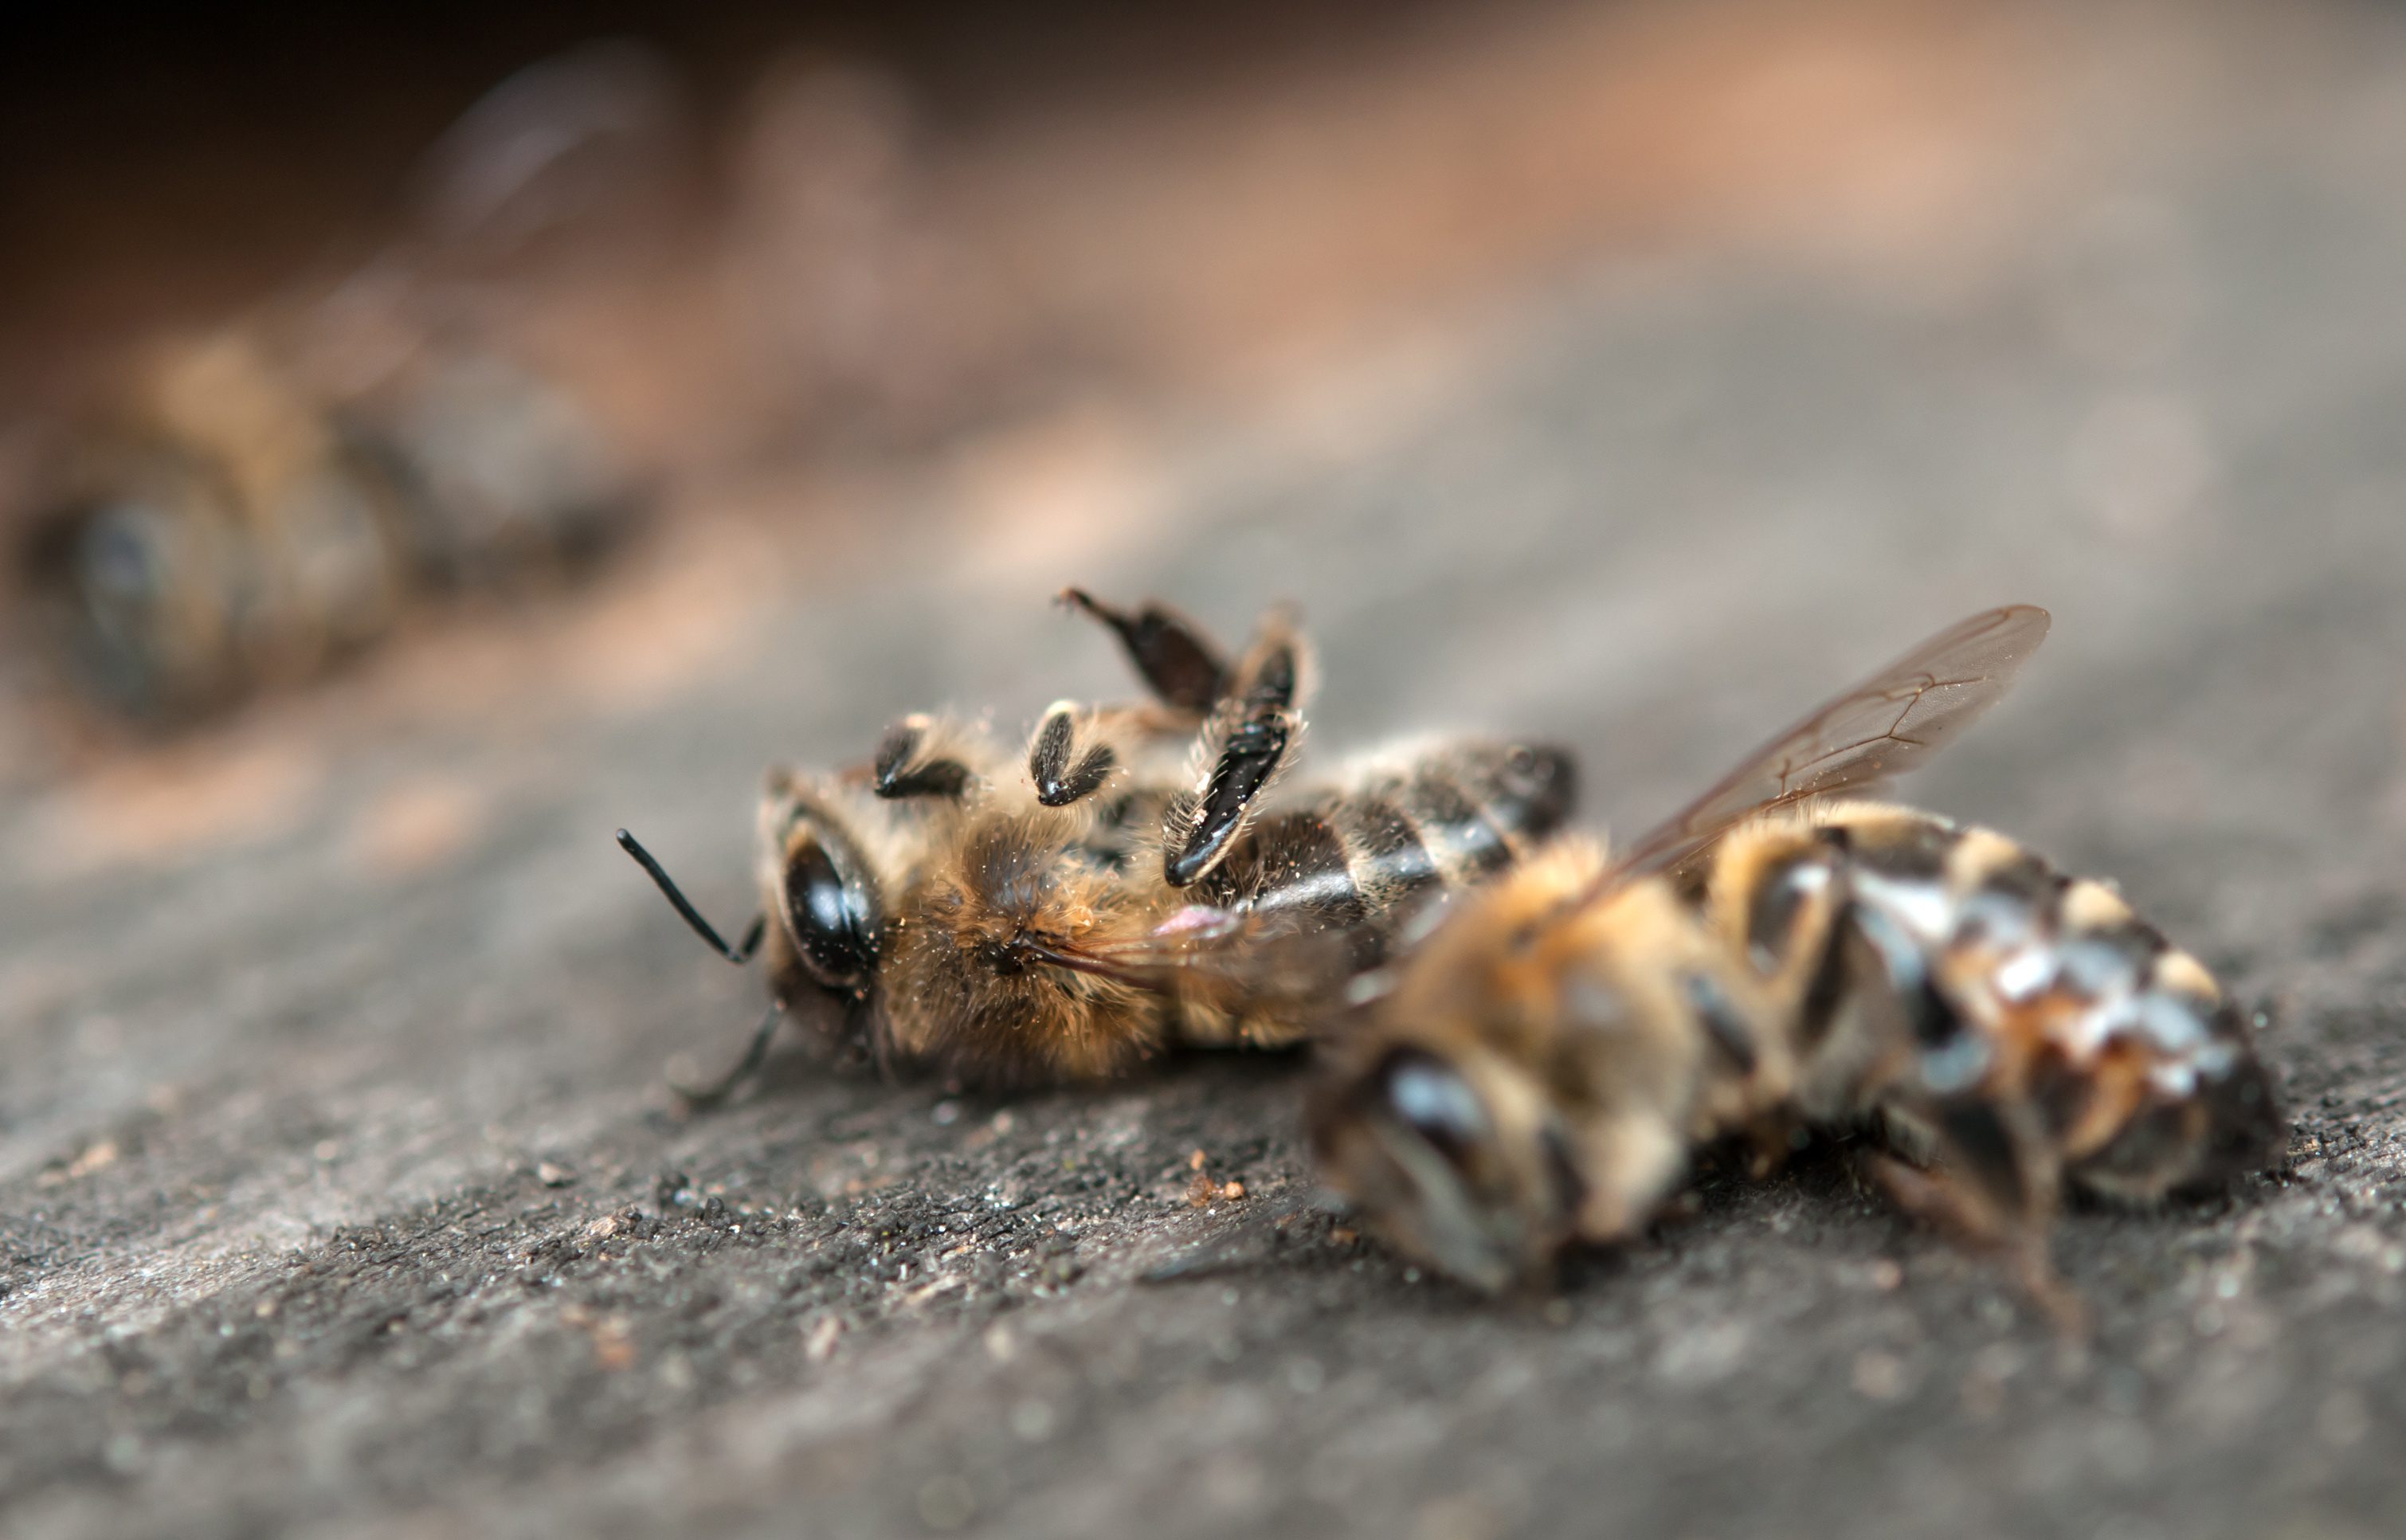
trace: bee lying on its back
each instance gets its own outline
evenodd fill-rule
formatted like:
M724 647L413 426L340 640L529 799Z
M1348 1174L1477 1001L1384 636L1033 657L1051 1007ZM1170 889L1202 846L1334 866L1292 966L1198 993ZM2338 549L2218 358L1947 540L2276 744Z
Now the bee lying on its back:
M1337 1052L1309 1119L1324 1178L1399 1250L1488 1290L1543 1274L1563 1249L1634 1236L1686 1180L1692 1150L1728 1136L1749 1136L1766 1157L1786 1151L1791 1129L1869 1127L1915 1166L1884 1160L1875 1168L1899 1199L1976 1241L2017 1250L2045 1294L2044 1236L2064 1187L2134 1203L2218 1183L2279 1159L2286 1128L2244 1019L2193 956L2173 949L2103 884L2068 878L2001 835L1899 807L1824 799L1913 768L1991 704L2046 630L2045 612L2022 606L1973 616L1783 733L1678 816L1611 863L1591 844L1564 840L1467 900L1403 964Z
M1560 827L1575 796L1573 765L1560 750L1445 740L1281 799L1270 794L1298 756L1311 672L1307 646L1285 615L1274 612L1233 665L1192 623L1157 605L1125 615L1072 589L1066 599L1112 628L1155 699L1145 704L1091 708L1066 701L1047 711L1026 749L1026 769L984 729L944 717L908 716L889 731L871 765L828 777L772 771L760 814L762 917L734 948L706 925L630 836L619 837L696 930L732 961L764 946L773 1005L732 1075L688 1096L714 1100L756 1072L784 1015L797 1010L885 1062L916 1061L991 1082L1110 1076L1168 1044L1281 1046L1301 1040L1330 1014L1325 1002L1350 974L1384 960L1396 929L1426 895L1479 883Z

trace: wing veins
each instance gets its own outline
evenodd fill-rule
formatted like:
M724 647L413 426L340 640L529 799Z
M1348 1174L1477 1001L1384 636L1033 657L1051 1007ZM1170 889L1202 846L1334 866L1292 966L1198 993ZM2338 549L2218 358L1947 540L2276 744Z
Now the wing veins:
M1924 640L1899 658L1817 708L1748 756L1698 798L1636 841L1570 904L1581 906L1639 876L1675 866L1699 854L1730 829L1765 811L1866 785L1910 770L1978 718L2003 694L2020 665L2044 640L2051 618L2037 606L2015 605L1977 614ZM1822 733L1882 704L1898 706L1885 728L1834 746L1823 746ZM1907 725L1934 691L1974 692L1933 707L1934 722L1908 736ZM1884 758L1872 752L1889 742L1900 753Z

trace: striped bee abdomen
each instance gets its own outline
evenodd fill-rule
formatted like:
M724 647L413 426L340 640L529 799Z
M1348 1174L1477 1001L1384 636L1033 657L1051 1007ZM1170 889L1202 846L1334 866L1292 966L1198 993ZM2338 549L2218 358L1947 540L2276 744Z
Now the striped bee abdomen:
M1734 832L1717 855L1711 887L1716 922L1782 990L1797 1038L1799 1104L1808 1116L1875 1115L1950 1152L1960 1109L1996 1109L2024 1147L2017 1185L2071 1183L2102 1195L2143 1202L2260 1166L2275 1156L2283 1126L2271 1079L2256 1055L2245 1022L2198 959L2172 945L2105 884L2068 877L2002 834L1890 806L1852 802Z
M1298 808L1264 815L1247 831L1237 849L1199 887L1205 903L1253 913L1307 912L1316 924L1346 932L1354 968L1366 969L1386 959L1399 931L1432 897L1475 884L1513 864L1564 823L1576 798L1576 768L1567 751L1469 742L1444 745L1403 765L1372 771Z

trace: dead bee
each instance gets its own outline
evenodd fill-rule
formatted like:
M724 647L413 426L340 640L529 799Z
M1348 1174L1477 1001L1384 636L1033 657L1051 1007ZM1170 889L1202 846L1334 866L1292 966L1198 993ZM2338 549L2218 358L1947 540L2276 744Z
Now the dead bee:
M269 360L257 338L237 329L163 349L132 373L111 408L64 435L17 533L16 563L37 646L88 694L130 715L159 720L221 704L248 684L305 675L390 626L406 584L398 555L409 519L403 490L347 443L312 399Z
M1285 1045L1311 1029L1329 982L1383 959L1394 925L1419 897L1488 877L1562 824L1575 795L1572 763L1562 751L1454 740L1365 767L1331 784L1262 806L1298 749L1309 668L1305 643L1286 616L1274 614L1233 664L1188 620L1156 605L1129 615L1074 593L1069 600L1111 625L1154 699L1145 705L1048 711L1027 751L1027 772L984 730L951 719L909 716L889 732L872 764L830 777L772 771L759 814L761 913L740 945L729 947L629 834L618 838L701 936L734 962L763 947L773 1004L733 1074L689 1097L715 1100L756 1071L788 1009L800 1010L885 1062L920 1062L988 1081L1088 1079L1114 1073L1168 1043ZM1165 742L1183 736L1192 756L1171 756Z
M579 564L620 533L635 502L580 412L549 384L476 348L421 346L375 391L341 396L316 387L264 318L157 346L118 385L105 408L61 431L13 520L11 570L29 643L61 685L122 716L157 725L192 719L262 686L308 677L389 631L411 600L429 592L495 585L556 566Z
M363 265L298 280L240 313L149 339L85 387L69 410L7 427L7 487L0 505L0 613L43 690L147 726L176 725L226 706L260 687L307 677L385 635L431 595L573 576L627 532L644 495L591 410L518 353L528 320L605 271L631 272L669 218L686 123L663 64L624 44L583 49L515 75L467 113L419 168L422 207Z
M1771 742L1694 804L1614 861L1585 841L1564 840L1469 899L1402 964L1338 1051L1309 1113L1311 1137L1326 1181L1358 1206L1366 1223L1408 1255L1489 1291L1544 1274L1563 1249L1634 1236L1683 1183L1698 1147L1738 1135L1776 1156L1793 1129L1871 1128L1912 1166L1883 1157L1874 1169L1902 1202L2020 1258L2044 1295L2045 1228L2065 1189L2138 1204L2223 1180L2277 1159L2285 1125L2244 1017L2194 957L2172 947L2103 884L2069 878L2003 836L1897 806L1826 799L1914 768L1990 706L2047 630L2045 612L2024 605L1979 615L1934 637Z

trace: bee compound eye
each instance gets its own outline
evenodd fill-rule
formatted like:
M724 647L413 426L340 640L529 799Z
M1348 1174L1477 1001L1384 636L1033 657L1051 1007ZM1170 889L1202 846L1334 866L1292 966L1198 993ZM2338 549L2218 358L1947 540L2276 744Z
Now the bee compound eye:
M831 988L852 988L865 981L878 960L878 924L874 909L861 883L849 881L828 845L813 838L798 842L788 858L784 880L788 926L804 964L819 982Z
M170 584L173 559L170 519L163 512L140 502L114 502L94 510L84 521L77 551L79 580L92 601L107 606L154 602Z
M1382 1062L1376 1075L1379 1099L1390 1112L1450 1161L1459 1165L1474 1144L1488 1136L1493 1126L1486 1108L1474 1088L1452 1066L1422 1049L1396 1050Z

